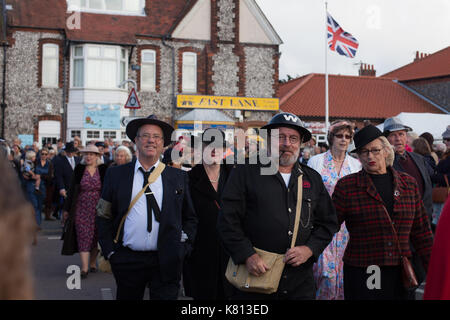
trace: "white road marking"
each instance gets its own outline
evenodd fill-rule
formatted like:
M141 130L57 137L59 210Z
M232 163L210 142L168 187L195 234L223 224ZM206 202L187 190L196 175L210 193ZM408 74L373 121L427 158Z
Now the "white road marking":
M113 297L111 288L101 288L102 300L114 300Z

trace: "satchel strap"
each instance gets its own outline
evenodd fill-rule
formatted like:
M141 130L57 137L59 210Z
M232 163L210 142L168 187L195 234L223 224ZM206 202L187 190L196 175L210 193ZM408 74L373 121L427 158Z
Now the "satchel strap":
M145 191L150 184L154 183L161 174L165 168L165 164L161 162L159 164L148 177L147 183L135 197L134 197L129 206L127 212L122 218L113 243L117 243L119 238L120 232L125 221L131 210L139 199L145 192Z
M383 204L383 208L386 215L390 223L391 227L392 228L395 240L396 241L400 256L401 260L403 258L403 254L402 253L400 244L397 232L395 228L392 220L385 206Z
M298 178L298 185L297 198L296 213L294 225L294 230L293 237L291 243L291 248L295 246L295 244L297 237L299 226L300 219L301 215L302 199L303 188L302 175L301 173Z
M442 174L444 175L444 177L448 191L449 191L450 188L449 183L447 176L447 174L446 173Z

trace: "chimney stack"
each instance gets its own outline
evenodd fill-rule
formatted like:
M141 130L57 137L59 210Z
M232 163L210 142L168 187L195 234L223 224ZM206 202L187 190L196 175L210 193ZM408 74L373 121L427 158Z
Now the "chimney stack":
M370 76L375 77L376 75L376 70L374 70L374 66L373 65L369 65L367 64L361 63L359 71L359 76Z
M418 52L420 51L416 51L416 58L415 56L414 62L415 62L427 57L429 54Z

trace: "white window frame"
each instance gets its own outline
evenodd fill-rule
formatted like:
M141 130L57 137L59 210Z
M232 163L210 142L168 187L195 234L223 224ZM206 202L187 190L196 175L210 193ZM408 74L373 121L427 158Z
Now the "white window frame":
M182 92L185 93L196 93L197 91L197 53L193 52L183 52L182 61L182 80L181 78L182 84ZM192 65L186 65L185 61L185 57L189 57L188 56L194 57L195 64L193 65L194 67L195 72L194 73L194 77L193 81L194 87L187 87L186 84L185 78L187 74L185 71L185 67L192 67Z
M111 139L115 140L117 136L117 132L115 131L103 131L103 140L110 139ZM115 136L112 136L113 135Z
M155 92L156 90L156 61L157 63L156 54L157 54L156 50L150 49L145 49L141 51L141 74L140 72L141 80L140 84L141 83L140 87L141 91L148 91ZM152 65L153 67L153 79L154 79L153 83L149 84L145 84L143 80L143 72L144 68L143 67L148 65ZM154 57L153 61L145 61L144 59L145 53L151 53L149 52L153 53L153 57Z
M86 134L87 139L100 139L100 131L98 130L88 130L87 129Z
M97 45L91 44L85 44L83 45L76 45L71 48L72 52L70 64L71 64L70 70L71 70L70 84L70 88L79 89L109 90L128 90L124 86L119 89L117 86L123 79L121 79L121 63L124 62L125 64L125 74L124 74L125 80L128 76L128 50L120 46ZM88 74L87 70L88 66L88 62L89 60L111 61L115 61L116 73L116 78L113 86L109 87L95 86L96 85L91 86L87 84L90 83L88 78ZM74 64L75 66L74 60L78 59L83 59L83 82L82 86L74 86ZM88 52L90 48L100 48L100 57L90 57ZM113 58L105 57L104 54L106 49L111 49L111 48L115 49L115 57ZM75 56L75 51L77 47L83 47L83 56ZM122 50L126 51L125 52L125 58L122 58Z
M42 58L41 75L42 87L51 88L58 88L59 86L59 45L52 43L44 43L42 46ZM44 78L45 80L44 76L48 71L45 70L45 65L46 65L45 61L48 59L52 60L56 60L56 78L55 76L56 82L54 83L45 83ZM56 56L46 56L45 51L46 48L55 48L56 50Z
M71 136L72 140L75 136L77 136L81 138L81 130L71 130Z
M139 0L139 8L137 11L133 11L125 10L125 2L130 0L122 0L122 10L110 10L106 9L105 0L99 0L102 4L102 9L94 9L90 8L90 0L67 0L67 12L79 11L80 12L86 12L98 14L120 15L135 16L146 16L145 12L145 8L146 0Z

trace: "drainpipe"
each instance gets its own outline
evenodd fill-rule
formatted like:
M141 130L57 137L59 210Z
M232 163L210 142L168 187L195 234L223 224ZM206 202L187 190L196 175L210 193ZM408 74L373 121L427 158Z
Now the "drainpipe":
M62 103L63 113L62 120L61 137L62 141L66 142L67 132L67 93L68 89L67 82L67 59L70 48L70 44L66 37L66 33L64 31L63 35L64 39L63 56L63 86Z
M171 45L168 45L165 41L169 36L170 35L166 35L162 37L162 44L166 47L170 49L171 49L172 55L172 123L173 127L175 125L176 107L176 73L175 68L176 64L175 51L175 47Z
M6 29L7 25L6 4L6 0L2 0L2 7L3 13L2 11L3 19L3 37L4 43L2 43L3 49L3 64L2 87L2 99L1 106L2 116L1 129L1 133L0 137L4 138L5 136L5 110L7 106L6 103L6 63L7 47L6 38L7 34Z

